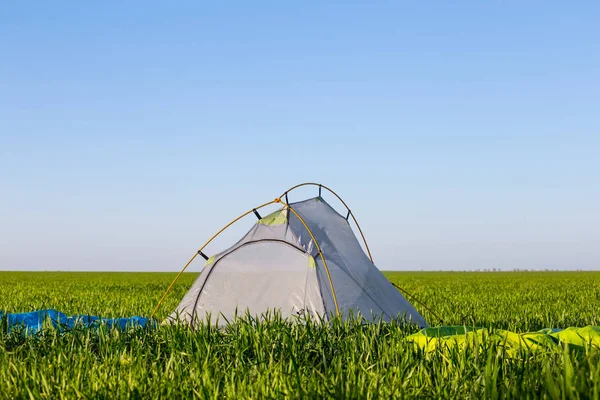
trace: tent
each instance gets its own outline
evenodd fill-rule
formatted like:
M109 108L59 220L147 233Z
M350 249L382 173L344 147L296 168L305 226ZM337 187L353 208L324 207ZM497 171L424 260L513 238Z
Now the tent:
M359 316L370 321L381 319L386 321L399 318L422 327L428 326L423 317L391 283L372 262L366 241L367 255L353 232L348 217L353 215L341 198L327 187L319 184L319 196L287 204L288 192L300 186L318 184L309 183L295 186L273 201L251 210L236 219L220 231L209 241L243 216L254 213L259 220L239 241L227 249L209 257L203 253L203 246L188 264L199 254L207 260L203 270L167 321L188 323L194 326L208 320L221 323L248 312L257 317L275 309L284 318L309 314L313 317L328 319L337 316L344 318ZM347 208L346 216L341 215L321 197L323 187L337 196ZM281 208L263 217L257 210L272 203L281 204Z

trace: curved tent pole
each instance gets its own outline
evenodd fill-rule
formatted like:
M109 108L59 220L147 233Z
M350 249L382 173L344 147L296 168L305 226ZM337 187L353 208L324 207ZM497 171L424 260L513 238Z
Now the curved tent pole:
M297 188L304 186L319 186L319 195L321 192L321 187L327 190L339 199L346 208L350 216L351 216L357 227L364 243L369 257L372 263L374 264L373 258L370 251L368 244L360 226L356 218L352 212L349 207L345 202L338 194L328 187L324 185L312 182L304 182L306 183L299 184L285 191L280 197L281 199L285 196L287 200L287 194Z
M287 204L278 198L265 204L263 204L248 211L230 222L215 234L196 252L171 283L161 298L151 315L150 318L152 318L158 310L160 306L174 285L182 274L197 256L198 254L202 254L202 250L220 234L233 224L251 213L255 213L259 209L274 203L280 203L291 210L305 227L316 246L323 263L329 282L332 291L332 295L337 315L340 315L336 294L328 267L319 244L312 232L302 217L291 207Z
M290 205L278 198L278 199L273 200L282 204L290 210L300 221L304 226L308 232L316 247L318 251L326 272L330 286L335 307L337 316L340 316L340 312L334 287L330 273L327 264L320 246L317 241L311 230L303 219Z
M174 285L178 280L182 274L197 256L197 255L202 254L202 250L210 243L219 235L229 227L244 217L252 213L254 213L259 209L264 207L278 202L278 199L265 203L248 211L236 218L226 225L209 239L191 258L188 262L178 274L169 286L163 295L154 309L150 317L151 318L153 317L170 291Z

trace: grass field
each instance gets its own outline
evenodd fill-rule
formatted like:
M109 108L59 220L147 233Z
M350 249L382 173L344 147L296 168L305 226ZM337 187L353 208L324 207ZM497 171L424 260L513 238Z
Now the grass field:
M126 331L95 331L79 329L62 334L51 330L37 336L21 337L0 333L0 398L144 398L167 397L245 398L316 397L343 398L502 398L600 398L600 353L591 348L579 353L564 349L531 353L524 351L517 357L508 357L493 343L449 353L426 354L408 345L403 339L415 330L394 324L361 325L348 323L293 325L276 319L265 323L241 322L224 331L206 328L193 332L184 327L167 327ZM443 318L443 325L462 324L526 332L552 327L599 325L600 273L581 272L467 273L395 273L385 273L391 280L417 297ZM52 307L68 314L89 314L109 317L148 316L174 275L169 273L35 273L0 272L0 311L19 312ZM160 320L174 308L194 279L196 274L185 274L157 315ZM438 325L436 319L416 304L432 325Z

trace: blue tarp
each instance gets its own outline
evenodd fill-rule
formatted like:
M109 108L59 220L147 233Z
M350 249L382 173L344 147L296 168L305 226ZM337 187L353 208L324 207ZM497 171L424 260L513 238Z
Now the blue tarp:
M22 313L10 313L6 314L0 311L0 320L5 327L7 326L9 331L13 328L20 326L26 328L28 332L37 332L42 328L46 320L51 322L52 326L64 328L72 328L76 326L84 326L91 327L105 324L110 327L118 327L122 329L131 326L135 326L144 327L148 322L149 319L137 316L125 318L116 318L112 319L95 316L80 315L72 316L68 316L56 310L50 309L45 309Z

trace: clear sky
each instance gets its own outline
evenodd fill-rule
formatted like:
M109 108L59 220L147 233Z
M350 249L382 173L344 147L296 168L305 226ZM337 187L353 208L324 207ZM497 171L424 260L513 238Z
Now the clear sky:
M441 2L154 2L58 2L4 2L0 10L0 269L177 271L207 238L237 215L280 194L286 188L302 181L317 181L335 188L351 206L364 230L379 268L390 270L505 268L600 269L600 2L499 1ZM212 254L237 240L256 220L251 215L206 250ZM290 201L317 194L315 189L296 192Z

